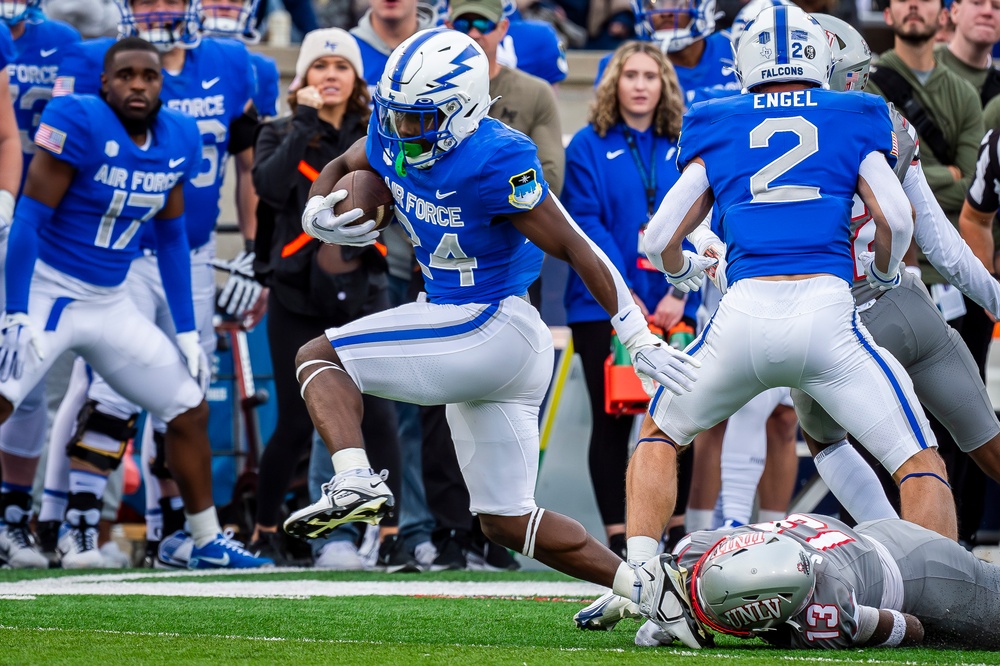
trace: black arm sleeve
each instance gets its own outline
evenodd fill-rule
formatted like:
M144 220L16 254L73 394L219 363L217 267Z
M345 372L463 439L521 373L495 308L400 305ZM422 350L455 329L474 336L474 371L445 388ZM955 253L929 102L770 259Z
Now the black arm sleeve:
M319 120L315 109L300 106L290 121L285 120L266 123L262 125L256 141L253 171L252 175L257 194L275 210L283 209L288 198L293 193L295 179L298 175L298 165L306 153L310 139L319 129Z
M234 155L238 154L249 148L253 147L255 131L259 121L258 115L255 108L252 105L248 110L232 121L229 127L229 134L230 138L228 146L228 152Z

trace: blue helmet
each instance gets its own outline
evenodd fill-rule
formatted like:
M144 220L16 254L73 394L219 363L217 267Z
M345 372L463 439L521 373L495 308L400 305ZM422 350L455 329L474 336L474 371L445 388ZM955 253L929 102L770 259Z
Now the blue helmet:
M115 0L121 13L119 32L120 37L134 36L139 37L149 42L162 52L166 52L178 47L188 49L196 47L200 41L200 0L186 0L186 7L183 11L149 12L135 13L130 4L131 0Z
M13 25L29 18L34 13L40 13L41 0L0 0L0 20L9 25Z
M255 17L260 0L243 0L236 2L228 2L217 0L206 0L200 3L200 21L203 36L234 38L249 44L259 43L261 35L255 26Z
M664 53L679 51L714 32L716 21L716 0L631 0L636 20L636 33L639 38L657 43Z

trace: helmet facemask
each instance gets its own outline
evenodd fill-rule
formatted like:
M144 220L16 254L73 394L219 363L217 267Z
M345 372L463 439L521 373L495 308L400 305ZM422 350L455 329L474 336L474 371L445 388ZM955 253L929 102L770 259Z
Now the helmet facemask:
M636 31L639 38L656 42L664 53L680 51L714 32L716 19L715 0L632 0L633 10L636 20Z
M131 0L116 0L122 16L119 26L119 37L137 36L151 43L160 51L165 53L177 48L190 49L196 47L200 41L200 28L199 21L200 5L199 0L187 0L186 7L181 11L135 12L130 4Z
M260 33L254 26L255 15L260 0L244 0L239 3L220 2L219 0L209 0L201 4L201 29L204 36L238 39L248 44L257 44L260 40Z
M29 18L33 12L41 13L40 4L40 0L0 0L0 20L9 25L13 25Z

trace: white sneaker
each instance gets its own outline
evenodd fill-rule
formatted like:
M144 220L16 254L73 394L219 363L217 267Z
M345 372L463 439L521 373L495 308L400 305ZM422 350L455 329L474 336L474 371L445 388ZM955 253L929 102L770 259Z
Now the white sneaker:
M81 527L75 527L67 523L63 523L58 541L57 549L63 569L85 569L104 568L105 564L104 558L97 545L98 537L98 528L81 521Z
M101 546L99 550L104 559L105 567L118 569L131 567L131 562L129 557L123 552L115 541L110 541Z
M638 598L638 608L642 615L651 620L668 635L677 638L686 646L697 649L712 644L712 638L695 619L691 610L691 605L684 582L685 571L670 554L661 554L635 569L635 579L632 599Z
M187 569L194 546L194 541L192 537L182 530L178 531L164 538L160 543L156 560L153 568L176 568Z
M25 520L23 523L1 524L0 529L0 559L12 568L48 569L48 560L40 551L29 528L28 524Z
M674 639L672 635L666 633L655 623L651 620L646 620L636 633L634 640L635 645L641 647L658 647L667 646L673 643Z
M385 482L387 471L377 474L370 470L353 470L348 473L336 475L329 483L323 485L323 496L311 505L293 513L284 523L284 529L290 535L304 539L315 539L327 536L338 526L347 522L363 522L375 525L394 508L395 499Z
M414 557L420 565L425 571L429 570L434 561L438 555L437 549L431 541L424 541L416 545L414 549Z
M630 600L609 591L592 603L578 612L573 618L578 628L589 630L603 630L608 631L614 628L618 622L626 618L643 619L638 606Z
M322 569L348 571L365 570L365 565L354 544L348 541L335 541L325 545L318 553L314 563L315 568Z

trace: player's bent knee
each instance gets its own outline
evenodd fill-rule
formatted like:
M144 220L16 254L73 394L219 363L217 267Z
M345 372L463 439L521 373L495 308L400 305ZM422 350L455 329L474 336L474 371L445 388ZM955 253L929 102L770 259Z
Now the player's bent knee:
M340 365L342 364L335 350L329 340L323 335L311 340L300 347L296 355L295 363L297 368L310 361L324 361Z
M206 401L202 400L198 405L180 414L168 423L168 429L185 432L200 431L207 431L209 415L209 409Z

